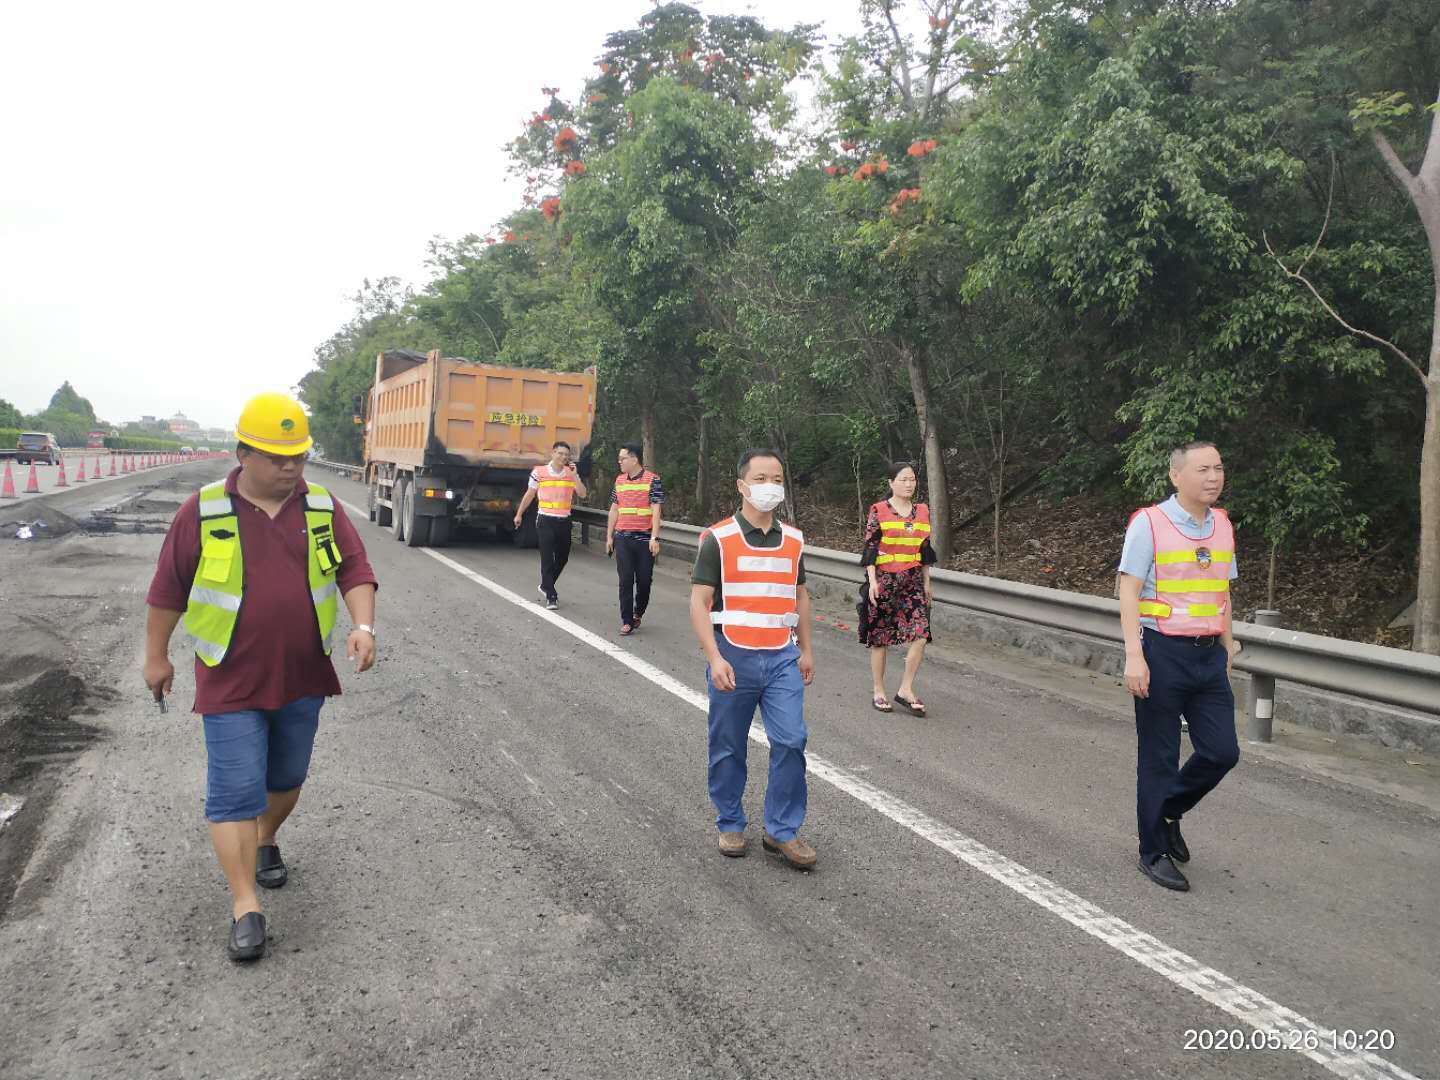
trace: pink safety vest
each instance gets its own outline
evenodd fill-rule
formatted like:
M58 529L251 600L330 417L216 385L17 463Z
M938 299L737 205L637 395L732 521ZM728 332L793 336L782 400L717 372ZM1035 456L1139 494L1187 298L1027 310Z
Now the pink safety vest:
M1140 615L1154 617L1160 632L1169 636L1194 637L1217 635L1223 632L1230 607L1229 577L1234 558L1234 537L1232 525L1224 509L1212 508L1213 526L1209 537L1193 539L1183 534L1157 505L1136 512L1144 513L1151 527L1155 551L1156 597L1139 601Z
M538 513L543 516L566 517L570 516L575 487L575 483L568 470L560 477L553 476L548 463L534 468L531 475L537 484Z

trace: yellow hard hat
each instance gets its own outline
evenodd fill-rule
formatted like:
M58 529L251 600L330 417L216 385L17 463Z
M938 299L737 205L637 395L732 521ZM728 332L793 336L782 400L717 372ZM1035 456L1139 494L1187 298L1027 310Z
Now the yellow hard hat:
M261 451L284 456L296 456L306 453L313 445L309 430L308 418L297 401L285 394L267 391L254 397L245 404L236 427L237 441Z

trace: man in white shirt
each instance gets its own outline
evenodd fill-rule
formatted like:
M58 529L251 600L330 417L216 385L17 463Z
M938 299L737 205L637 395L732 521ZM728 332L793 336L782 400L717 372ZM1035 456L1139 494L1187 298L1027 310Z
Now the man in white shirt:
M547 465L535 467L530 474L528 487L514 518L515 529L520 529L524 515L531 503L538 501L537 532L541 564L540 592L544 598L546 608L552 610L558 607L556 584L568 561L572 539L571 512L574 496L585 497L588 492L574 465L570 464L572 449L568 443L562 440L553 443L551 458Z

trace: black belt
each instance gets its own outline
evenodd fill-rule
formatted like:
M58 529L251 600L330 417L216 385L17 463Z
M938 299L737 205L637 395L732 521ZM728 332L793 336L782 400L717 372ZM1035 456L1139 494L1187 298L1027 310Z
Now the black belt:
M1156 631L1157 635L1165 639L1180 642L1186 642L1197 648L1210 648L1222 644L1222 637L1218 635L1190 636L1169 635Z

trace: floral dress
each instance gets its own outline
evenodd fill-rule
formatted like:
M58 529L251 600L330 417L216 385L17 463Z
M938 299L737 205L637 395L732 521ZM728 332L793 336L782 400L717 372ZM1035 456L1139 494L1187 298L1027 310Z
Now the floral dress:
M924 567L935 564L938 560L927 537L920 548L921 563L899 572L877 571L878 604L869 603L868 580L862 583L860 602L857 606L859 617L859 640L862 645L877 647L904 644L918 639L931 640L930 605L926 602ZM861 566L870 566L876 562L882 529L876 507L872 506L867 520ZM913 504L907 520L914 520L916 512Z

